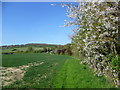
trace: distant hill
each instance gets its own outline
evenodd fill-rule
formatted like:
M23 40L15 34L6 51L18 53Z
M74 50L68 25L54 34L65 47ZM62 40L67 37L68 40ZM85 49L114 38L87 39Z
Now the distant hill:
M10 48L16 47L14 48L23 47L51 47L62 46L64 45L60 45L50 44L38 43L30 43L26 44L16 45L5 45L1 47L3 48L7 48L5 47Z

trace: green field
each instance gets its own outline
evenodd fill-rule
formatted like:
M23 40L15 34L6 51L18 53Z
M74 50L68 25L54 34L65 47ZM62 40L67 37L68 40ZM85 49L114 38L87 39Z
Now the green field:
M12 83L8 85L4 86L4 88L111 88L113 87L109 80L104 78L105 77L98 77L95 75L94 75L93 71L88 68L87 66L83 65L80 64L80 60L78 60L71 56L59 55L53 55L47 54L41 53L43 54L37 53L24 53L22 54L17 54L7 55L3 55L3 60L2 58L3 63L3 67L9 68L10 67L16 67L16 68L23 65L27 65L29 63L39 62L43 62L45 63L35 66L30 66L30 67L26 69L26 73L25 73L23 78Z
M42 50L44 48L54 48L58 46L59 45L46 44L23 44L25 45L20 45L6 46L2 47L2 52L4 53L8 52L12 52L16 53L17 52L24 51L24 52L30 47L32 47L34 51L35 50Z
M2 50L3 54L5 52L16 52L21 51L25 51L29 48L27 47L18 47L14 48L16 47L12 47L10 48L3 48ZM31 47L35 50L39 50L43 49L43 47ZM17 49L14 51L12 50Z

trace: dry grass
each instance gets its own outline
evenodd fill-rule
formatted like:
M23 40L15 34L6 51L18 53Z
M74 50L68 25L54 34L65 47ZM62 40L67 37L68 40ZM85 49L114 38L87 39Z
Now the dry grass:
M28 63L27 65L23 65L18 67L12 67L8 68L4 67L0 67L0 71L2 72L2 77L1 78L2 82L2 86L5 86L10 84L18 80L21 80L24 76L24 75L29 67L33 66L37 66L42 64L45 62L36 62L32 63Z

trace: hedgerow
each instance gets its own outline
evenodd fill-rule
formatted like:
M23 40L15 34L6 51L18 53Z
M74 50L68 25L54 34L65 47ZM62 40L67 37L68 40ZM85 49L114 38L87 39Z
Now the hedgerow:
M119 87L120 85L120 57L119 52L120 54L119 47L120 49L119 42L120 44L119 26L120 22L119 20L120 2L75 2L77 3L66 4L62 4L63 7L66 7L68 17L71 18L71 21L66 21L66 25L64 26L75 25L78 27L73 29L74 35L73 33L72 40L72 46L74 55L81 56L85 56L85 59L81 61L81 63L85 63L89 65L90 68L93 68L97 75L100 76L104 75L112 79L116 87Z

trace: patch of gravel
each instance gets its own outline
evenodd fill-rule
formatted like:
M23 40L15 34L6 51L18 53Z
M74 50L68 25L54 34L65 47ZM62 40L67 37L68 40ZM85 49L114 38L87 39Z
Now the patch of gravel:
M0 67L0 71L2 74L0 78L1 81L2 79L2 86L10 85L12 83L18 80L20 80L24 77L24 73L25 74L27 69L32 66L37 66L42 64L45 62L35 62L33 63L28 63L27 65L23 65L18 67L8 67L10 68L4 67Z

